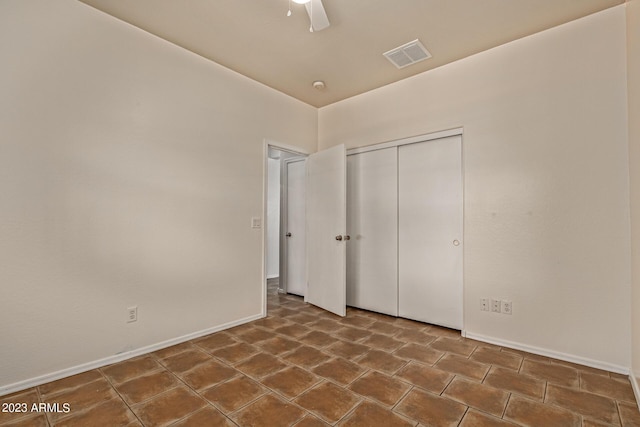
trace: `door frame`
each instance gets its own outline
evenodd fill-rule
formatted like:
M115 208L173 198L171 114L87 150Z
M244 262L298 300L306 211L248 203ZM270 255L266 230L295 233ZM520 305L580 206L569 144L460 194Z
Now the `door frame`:
M262 206L262 275L262 306L261 317L266 317L267 313L267 243L267 232L268 190L268 168L269 148L291 153L297 155L305 157L312 153L302 148L282 143L265 138L263 141L263 183ZM280 226L280 244L282 244L283 229ZM280 214L282 219L282 208ZM282 199L281 201L281 209L282 207Z

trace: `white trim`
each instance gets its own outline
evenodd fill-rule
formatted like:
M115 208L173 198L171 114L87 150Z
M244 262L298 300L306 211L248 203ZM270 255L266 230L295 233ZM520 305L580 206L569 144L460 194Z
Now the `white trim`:
M162 349L223 330L253 321L264 317L262 313L192 333L133 350L125 352L79 365L57 371L0 387L0 396L10 394L53 381L88 371Z
M622 366L573 355L515 342L485 336L478 334L462 331L462 335L467 338L488 343L524 351L535 354L582 365L625 375L629 375L629 368Z
M451 136L463 135L463 127L451 129L406 138L379 143L362 147L354 148L347 150L347 155L351 155L356 154L404 145L409 144L444 138Z

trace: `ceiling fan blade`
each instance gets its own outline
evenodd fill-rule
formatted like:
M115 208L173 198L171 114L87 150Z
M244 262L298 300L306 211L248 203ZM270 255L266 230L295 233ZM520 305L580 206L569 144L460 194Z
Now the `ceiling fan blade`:
M330 24L323 5L321 0L312 0L305 4L306 10L309 15L313 31L319 31L327 28Z

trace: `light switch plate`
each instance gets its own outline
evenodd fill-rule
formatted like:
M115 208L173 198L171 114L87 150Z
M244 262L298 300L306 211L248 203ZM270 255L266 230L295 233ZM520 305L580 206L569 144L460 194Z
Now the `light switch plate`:
M252 217L251 222L251 227L253 228L257 228L257 229L261 228L262 222L260 217Z

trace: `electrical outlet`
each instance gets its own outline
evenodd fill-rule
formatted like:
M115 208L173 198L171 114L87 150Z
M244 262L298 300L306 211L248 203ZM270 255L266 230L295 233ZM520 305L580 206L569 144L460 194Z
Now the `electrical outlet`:
M481 311L489 311L489 299L487 298L481 298L481 308L480 306Z
M500 313L501 311L501 301L499 300L491 299L491 311L496 313Z
M507 300L503 300L502 303L502 313L509 315L513 314L512 313L512 302Z
M128 312L127 323L136 322L137 320L137 306L133 306L133 307L126 308Z

